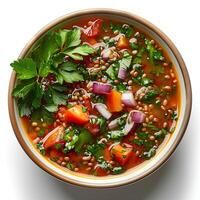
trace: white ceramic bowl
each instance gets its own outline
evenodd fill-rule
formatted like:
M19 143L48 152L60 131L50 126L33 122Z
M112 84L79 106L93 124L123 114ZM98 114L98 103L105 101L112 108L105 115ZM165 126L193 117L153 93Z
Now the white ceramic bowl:
M64 24L75 21L82 18L96 16L94 17L103 16L119 21L130 24L146 32L156 40L165 50L168 54L176 69L180 84L181 95L179 119L178 118L177 126L174 133L166 138L158 150L157 154L150 160L146 161L134 168L128 170L124 173L119 175L111 175L104 177L96 177L79 173L64 169L43 157L33 146L27 137L18 114L16 107L16 103L11 94L13 87L15 86L16 76L15 72L12 73L9 89L9 112L12 125L17 138L19 142L25 151L34 162L47 172L56 177L64 181L83 186L103 188L108 187L112 187L135 182L150 174L160 167L170 156L174 151L183 136L189 120L191 109L191 105L192 99L190 82L187 70L183 60L180 54L174 45L167 36L156 27L142 18L129 13L122 11L107 9L92 9L80 11L63 16L50 23L40 30L29 42L22 51L19 57L21 58L26 56L37 41L41 37L48 31L63 25Z

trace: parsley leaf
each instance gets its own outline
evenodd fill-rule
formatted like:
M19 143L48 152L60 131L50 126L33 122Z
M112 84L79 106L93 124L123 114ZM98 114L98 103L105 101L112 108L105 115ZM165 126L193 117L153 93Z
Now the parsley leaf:
M129 69L128 68L130 67L132 59L132 57L129 53L125 51L123 55L123 58L119 60L111 65L110 66L106 71L107 75L113 80L115 80L117 77L119 68Z
M37 76L37 74L36 63L30 58L23 58L25 59L20 59L11 63L11 65L16 72L17 74L17 78L21 80L28 79L30 79L36 76Z
M149 54L149 58L151 63L154 64L155 64L155 61L163 61L164 59L162 52L159 50L157 50L151 42L150 40L146 39L145 40L146 48Z
M40 123L46 122L48 124L54 123L52 122L54 121L53 114L47 111L44 107L40 107L31 114L31 121L37 122Z
M151 79L147 77L145 77L141 79L141 83L143 86L147 86L151 85L154 81Z
M68 31L66 35L66 47L68 48L77 46L81 43L80 36L81 38L81 33L80 29L76 28L75 29Z
M41 102L44 91L43 90L41 84L36 83L35 85L34 94L33 98L32 105L34 108L39 108L41 106Z
M16 98L24 98L30 91L34 89L35 83L35 81L34 80L30 80L28 81L24 81L18 84L13 90L12 95Z
M65 54L69 56L75 60L83 60L83 56L86 56L95 52L95 49L86 44L84 44L82 45L77 47L73 49L69 49L64 52Z
M65 82L70 83L77 82L85 80L84 79L82 75L82 74L79 73L74 71L73 72L69 72L62 70L61 69L60 73L62 76Z
M20 117L25 116L27 116L31 114L30 102L28 98L24 99L19 99L18 102L18 109Z
M117 73L119 69L119 63L114 63L111 65L110 66L106 71L106 74L113 80L115 80L117 77Z
M156 90L151 90L149 91L143 96L141 100L143 101L141 102L148 103L153 103L155 99L158 94L158 91Z
M133 59L133 63L136 64L141 64L143 55L145 51L145 48L143 47L139 49L138 53L137 53L135 58Z
M164 73L164 67L160 66L155 66L152 71L151 73L157 75L155 76L159 76L159 75Z
M81 132L80 132L78 140L76 144L75 145L75 150L76 152L80 152L85 144L92 144L90 143L94 140L93 139L90 133L85 129L81 129Z
M123 58L120 60L119 61L120 68L121 67L125 69L128 69L130 66L132 60L132 56L127 52L125 51L123 55Z
M113 32L118 31L118 32L126 35L126 37L130 38L132 36L133 32L133 28L128 25L125 24L123 25L110 23L110 28Z
M58 35L54 32L49 32L44 37L43 36L39 42L38 46L34 49L33 50L31 56L33 59L38 65L39 66L43 63L48 63L49 60L52 56L55 53L59 50L58 39Z

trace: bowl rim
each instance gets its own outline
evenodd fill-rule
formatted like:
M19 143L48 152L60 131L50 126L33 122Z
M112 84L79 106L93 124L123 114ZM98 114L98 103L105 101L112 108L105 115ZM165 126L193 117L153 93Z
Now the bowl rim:
M94 8L88 9L81 10L64 15L52 21L45 26L36 33L32 38L25 46L21 52L18 58L23 58L27 53L32 46L42 35L55 26L63 22L68 19L71 19L75 17L81 17L85 15L92 14L106 14L124 17L131 19L145 26L157 34L168 46L172 52L178 63L185 83L186 101L185 113L182 124L176 139L173 145L167 154L162 157L150 170L143 175L138 177L137 179L132 180L127 180L119 182L113 185L112 184L108 185L95 185L95 182L93 185L85 183L81 183L75 180L68 179L68 177L55 173L55 171L49 168L36 157L26 143L23 138L21 132L18 127L16 118L15 113L14 104L14 100L12 97L12 91L14 87L16 78L16 73L13 71L10 79L8 91L8 106L10 119L13 129L18 141L23 149L30 158L35 163L42 169L51 175L65 182L80 186L84 186L94 188L107 188L116 187L136 182L153 173L167 161L175 150L184 135L190 118L192 106L192 95L191 84L188 72L185 64L181 55L171 40L158 28L150 22L143 18L134 14L121 10L112 9L104 8Z

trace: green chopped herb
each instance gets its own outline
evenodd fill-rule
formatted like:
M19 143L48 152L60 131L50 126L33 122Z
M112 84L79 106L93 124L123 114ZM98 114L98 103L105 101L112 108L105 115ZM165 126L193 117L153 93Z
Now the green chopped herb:
M46 152L43 146L43 142L40 142L36 145L42 155L45 155L46 153Z
M68 162L66 166L68 169L73 171L75 167L74 166L71 162Z

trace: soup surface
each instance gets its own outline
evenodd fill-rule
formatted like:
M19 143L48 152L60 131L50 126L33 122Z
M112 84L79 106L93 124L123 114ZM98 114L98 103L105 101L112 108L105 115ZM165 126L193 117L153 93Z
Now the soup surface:
M129 25L103 18L93 18L91 19L84 19L73 24L69 24L60 29L47 33L38 43L27 57L15 61L11 64L17 75L17 84L12 93L17 102L19 113L28 136L34 145L43 156L63 167L76 172L100 176L105 176L109 174L119 174L133 167L154 156L159 146L168 135L173 133L178 118L179 96L179 88L178 81L174 67L164 49L152 38L148 34Z

